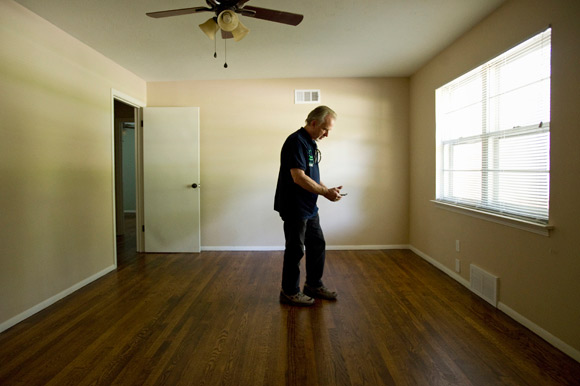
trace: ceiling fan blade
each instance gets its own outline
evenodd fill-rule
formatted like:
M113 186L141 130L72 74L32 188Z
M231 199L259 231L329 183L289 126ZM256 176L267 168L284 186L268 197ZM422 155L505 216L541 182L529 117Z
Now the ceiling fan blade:
M175 16L198 13L202 12L213 11L213 9L205 7L193 7L189 8L170 10L146 13L147 16L154 18L159 18Z
M240 10L242 15L249 17L271 21L295 26L299 24L303 19L303 15L280 11L250 6L246 6ZM253 15L249 12L242 12L245 11L252 11Z

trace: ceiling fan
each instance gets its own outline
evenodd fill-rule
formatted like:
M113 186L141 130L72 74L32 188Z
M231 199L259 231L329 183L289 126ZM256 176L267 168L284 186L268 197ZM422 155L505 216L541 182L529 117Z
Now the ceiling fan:
M236 42L242 39L248 34L249 29L244 26L239 19L238 15L296 26L303 20L303 15L263 8L250 6L243 6L250 0L206 0L208 7L196 7L153 12L146 13L147 17L158 18L205 12L214 12L216 16L199 25L201 29L210 39L214 40L216 35L217 31L221 29L222 38L226 39L233 38Z

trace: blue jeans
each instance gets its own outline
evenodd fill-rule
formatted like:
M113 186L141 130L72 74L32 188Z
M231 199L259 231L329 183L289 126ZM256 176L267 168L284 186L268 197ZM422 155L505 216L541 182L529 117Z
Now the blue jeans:
M288 295L294 295L300 291L300 262L304 254L304 249L306 249L306 283L310 286L317 288L323 285L321 278L323 274L325 261L325 251L326 245L324 237L319 221L318 213L313 219L288 219L284 220L284 230L286 242L284 257L282 277L282 290Z

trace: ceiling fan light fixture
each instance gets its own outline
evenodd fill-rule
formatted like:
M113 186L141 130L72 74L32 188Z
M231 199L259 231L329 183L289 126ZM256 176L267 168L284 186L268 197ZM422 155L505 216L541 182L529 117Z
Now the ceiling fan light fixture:
M213 12L216 16L199 25L200 29L212 40L216 41L216 34L221 28L221 35L223 39L227 39L234 38L235 41L240 41L249 33L249 29L242 24L239 19L239 15L268 21L296 26L301 23L304 17L303 15L271 9L249 6L244 5L250 0L205 0L207 7L194 7L145 13L148 17L161 18L205 12Z
M206 22L199 25L200 29L212 40L216 40L215 39L216 34L220 27L219 26L214 19L215 18L211 18L206 21Z
M230 10L224 10L219 14L217 18L217 22L220 28L225 31L230 32L234 31L239 26L239 21L238 17L234 11Z
M243 25L240 20L237 28L232 31L233 36L235 41L239 41L245 37L250 31L247 27Z

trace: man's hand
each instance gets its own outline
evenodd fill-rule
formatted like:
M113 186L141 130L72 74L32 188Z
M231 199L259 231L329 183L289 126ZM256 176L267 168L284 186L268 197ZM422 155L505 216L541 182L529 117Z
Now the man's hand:
M337 186L339 187L335 187L327 189L327 191L324 195L324 197L331 201L335 202L340 200L343 197L340 195L340 191L342 188L342 186Z
M339 201L342 197L340 193L342 186L331 188L327 188L323 183L319 184L305 174L303 170L296 168L290 170L294 182L300 186L304 189L312 193L322 195L329 200L334 202Z

